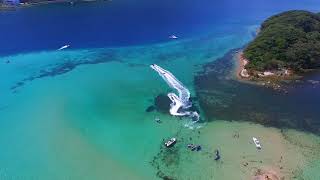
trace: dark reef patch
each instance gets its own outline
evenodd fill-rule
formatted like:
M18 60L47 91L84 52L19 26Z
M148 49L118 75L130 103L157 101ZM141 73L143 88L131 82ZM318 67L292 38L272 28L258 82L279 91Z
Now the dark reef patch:
M192 105L189 109L188 107L188 111L198 112L196 113L200 114L200 109L198 103L198 98L196 97L190 97L190 102L191 100Z
M152 105L150 106L144 111L148 112L152 112L157 109L156 108L156 107Z
M194 159L190 158L194 152L187 146L196 142L199 142L200 136L200 130L196 130L192 131L184 127L178 128L176 133L172 134L172 137L177 137L177 142L174 147L168 148L164 146L166 139L162 139L159 149L158 153L154 155L154 156L150 162L151 165L155 168L156 172L156 176L162 179L173 179L177 180L184 179L194 179L194 175L189 177L187 173L180 170L184 169L184 164L195 164L198 159ZM205 156L213 161L214 154L211 148L207 147L204 144L200 146L204 147L201 152L201 156ZM195 167L195 171L202 170L198 168L200 167ZM189 173L192 174L192 172Z
M177 177L177 173L174 169L178 168L181 160L181 152L184 148L184 142L183 144L184 139L181 134L182 133L182 129L180 129L172 136L177 138L178 142L174 147L170 148L165 147L164 144L167 141L164 139L162 139L159 149L159 152L155 155L150 163L156 170L157 171L156 176L160 178L160 179L169 180L175 180L180 178Z
M318 108L320 105L320 85L317 83L309 83L320 81L320 73L313 73L307 76L298 83L288 82L282 85L286 88L287 93L280 92L261 86L253 85L246 83L242 83L234 79L233 71L235 63L233 57L237 50L232 50L223 57L203 66L203 71L198 73L195 77L196 94L198 98L199 105L209 120L219 119L220 120L227 120L250 121L269 126L281 128L291 128L308 131L313 133L320 134L320 112Z
M81 59L67 59L62 63L60 63L49 65L44 69L39 70L36 74L26 78L18 82L10 88L13 92L16 92L16 89L24 85L28 82L32 81L36 79L39 79L47 77L52 77L64 74L69 72L73 70L77 67L83 65L97 64L109 62L113 61L117 61L121 62L121 61L113 50L108 50L108 51L100 53L97 57L91 58L93 57L84 57Z
M154 100L154 104L157 111L159 111L159 112L168 114L170 109L171 100L169 98L166 94L159 94Z
M162 179L167 180L173 180L178 179L172 176L176 173L167 170L171 170L179 165L180 151L181 147L179 148L180 147L167 148L163 145L165 141L163 140L160 146L160 150L157 155L153 157L152 161L150 162L153 167L157 170L156 176ZM170 175L170 176L168 175L169 173Z

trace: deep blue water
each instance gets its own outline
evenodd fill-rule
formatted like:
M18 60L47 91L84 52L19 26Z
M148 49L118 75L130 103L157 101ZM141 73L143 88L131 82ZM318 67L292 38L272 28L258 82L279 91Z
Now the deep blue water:
M33 51L56 49L66 44L71 44L72 48L86 48L99 47L122 46L146 44L168 41L168 35L175 34L182 38L188 38L208 33L222 33L235 31L236 25L241 23L242 25L246 23L249 25L261 23L265 18L275 13L292 9L304 9L314 11L320 11L320 2L316 0L303 1L299 0L226 0L222 1L212 0L165 0L159 1L141 0L137 1L131 0L115 0L110 2L94 3L83 3L72 6L66 3L58 4L44 5L27 8L20 8L14 11L0 12L0 55L5 55Z

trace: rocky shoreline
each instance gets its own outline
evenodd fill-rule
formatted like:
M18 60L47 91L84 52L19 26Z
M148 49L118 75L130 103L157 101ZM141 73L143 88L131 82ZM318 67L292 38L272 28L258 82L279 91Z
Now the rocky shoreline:
M266 88L271 88L275 90L278 90L286 92L286 91L283 85L283 82L292 82L297 81L303 77L303 76L297 74L292 71L293 70L287 69L282 69L266 71L254 71L246 69L246 65L250 63L250 60L246 59L243 54L242 50L236 52L234 56L235 64L235 76L237 80L244 83L248 83L268 87Z
M320 133L319 127L316 123L319 115L313 104L317 104L317 99L320 95L317 90L320 86L320 73L313 73L307 74L302 78L298 80L286 81L284 80L280 81L274 80L269 83L266 81L255 81L236 77L239 72L239 65L236 56L241 50L239 49L233 49L220 58L203 66L203 70L196 74L195 79L196 94L201 108L208 119L217 119L231 121L235 120L240 121L249 121L264 125L280 128L290 128L312 132L316 134ZM296 104L304 104L303 108Z

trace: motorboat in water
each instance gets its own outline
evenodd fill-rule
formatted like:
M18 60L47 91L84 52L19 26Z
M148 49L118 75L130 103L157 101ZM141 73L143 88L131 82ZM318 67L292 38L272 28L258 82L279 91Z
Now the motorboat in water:
M262 148L260 142L257 138L254 137L252 138L255 145L257 149L261 149Z
M171 138L171 139L166 142L165 141L165 146L169 148L169 147L173 147L176 143L177 142L176 138Z
M179 38L175 35L172 35L168 37L171 39L177 39Z
M69 45L65 45L60 48L57 50L62 50L67 48L71 46Z

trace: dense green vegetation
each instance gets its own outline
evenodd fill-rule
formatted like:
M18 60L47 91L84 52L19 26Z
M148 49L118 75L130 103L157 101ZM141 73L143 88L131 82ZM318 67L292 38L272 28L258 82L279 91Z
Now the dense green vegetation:
M281 68L290 68L296 71L302 71L308 69L313 69L320 68L320 14L313 13L305 11L289 11L271 17L262 24L260 32L254 41L250 43L244 51L244 56L251 61L246 68L250 70L256 70L260 71L265 70L273 70Z

